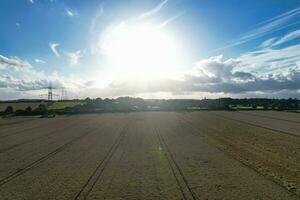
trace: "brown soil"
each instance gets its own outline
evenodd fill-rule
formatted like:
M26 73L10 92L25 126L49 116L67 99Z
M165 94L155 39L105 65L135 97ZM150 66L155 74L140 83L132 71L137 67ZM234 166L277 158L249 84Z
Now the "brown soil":
M288 123L292 122L258 116L253 116L257 113L199 112L186 113L166 112L151 112L147 113L130 113L83 115L45 119L24 120L19 123L0 126L0 199L133 199L300 199L299 191L300 179L300 138L294 134L284 134L290 131ZM248 119L254 117L271 121L268 126L264 123L258 126L250 125ZM283 123L279 131L269 129L272 123Z

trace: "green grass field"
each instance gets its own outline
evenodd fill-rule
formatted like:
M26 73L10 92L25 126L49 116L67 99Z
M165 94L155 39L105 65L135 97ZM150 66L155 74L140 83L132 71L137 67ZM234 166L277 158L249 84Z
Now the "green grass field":
M73 107L73 106L85 104L84 102L76 101L64 101L60 102L55 102L47 107L49 108L47 109L63 109L67 107Z
M14 111L19 110L24 110L29 106L33 109L37 108L40 104L47 104L43 102L14 102L6 103L8 102L2 103L1 101L0 106L0 112L3 112L8 106L12 106L14 110Z
M12 106L14 110L14 111L19 110L24 110L29 106L33 109L37 108L40 104L48 104L48 109L63 109L67 107L72 107L76 105L84 104L84 102L76 101L61 101L57 102L50 103L44 102L9 102L11 103L5 102L0 102L0 112L3 112L8 106Z
M264 107L262 106L258 106L255 108L254 108L251 106L246 106L241 105L232 107L233 109L242 110L253 110L251 109L255 110L260 109L264 109Z

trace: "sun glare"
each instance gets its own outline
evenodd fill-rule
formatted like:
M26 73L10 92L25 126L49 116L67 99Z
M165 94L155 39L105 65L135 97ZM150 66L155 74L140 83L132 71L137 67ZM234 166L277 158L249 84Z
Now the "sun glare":
M157 78L169 74L175 66L179 54L176 42L166 30L156 26L146 25L138 25L130 26L122 24L107 31L101 44L101 48L104 54L106 54L111 62L117 67L117 70L121 76L129 78L137 77L150 78Z

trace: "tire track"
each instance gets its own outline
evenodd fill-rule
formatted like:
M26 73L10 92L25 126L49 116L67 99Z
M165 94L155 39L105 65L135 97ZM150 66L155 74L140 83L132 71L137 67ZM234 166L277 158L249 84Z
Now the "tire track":
M96 183L100 180L101 176L103 173L106 167L116 151L123 140L126 134L126 130L127 130L129 126L129 122L122 130L116 140L110 148L105 156L97 166L86 182L81 189L74 198L74 200L81 199L87 199L88 196L94 187Z
M267 127L260 125L248 122L246 122L242 120L235 119L218 114L214 113L213 114L221 118L234 121L244 124L256 127L261 128L268 130L272 130L271 131L280 133L290 135L296 137L300 137L300 135L299 135L289 132L276 129Z
M197 200L198 199L196 195L192 190L187 180L177 162L176 162L172 153L165 141L163 137L161 136L159 132L155 126L153 126L154 128L154 130L158 138L159 143L163 148L164 151L163 151L166 157L171 170L173 174L180 189L184 199L186 200L189 199ZM184 187L187 188L188 192L188 194L187 195L184 191ZM179 182L184 182L184 186ZM179 180L182 179L182 181Z
M104 196L104 198L105 200L108 192L111 188L113 184L113 182L115 179L117 175L117 169L115 168L111 179L109 181L108 186L103 196ZM117 163L118 163L117 166L118 166L123 159L125 155L126 151L125 150L125 146L120 157ZM129 143L126 143L126 147L127 145Z
M82 139L91 133L93 131L88 130L88 131L81 135L73 139L68 142L57 148L53 151L43 156L37 160L31 163L15 172L8 176L0 180L0 187L20 176L42 163L54 156L65 149L70 146L77 141L81 140Z
M237 113L245 115L249 115L253 116L266 118L269 119L284 121L288 122L295 123L299 124L300 122L298 121L291 120L285 119L274 117L262 115L252 113L248 113L247 111L247 113L243 112L237 112Z

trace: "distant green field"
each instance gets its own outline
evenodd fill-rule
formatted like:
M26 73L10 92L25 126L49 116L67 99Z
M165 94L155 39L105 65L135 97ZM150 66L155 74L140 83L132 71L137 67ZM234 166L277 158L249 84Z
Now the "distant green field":
M65 101L61 102L55 102L47 107L49 108L47 109L63 109L67 107L73 107L73 106L85 104L85 102L75 101L68 101L64 102Z
M0 113L1 111L3 112L8 106L12 106L14 110L14 111L19 110L24 110L29 106L33 109L37 108L40 104L47 104L43 102L17 102L5 103L7 102L3 103L1 101L0 106Z
M240 110L246 109L244 110L258 109L264 109L264 107L262 106L258 106L255 108L254 108L251 106L244 106L241 105L232 107L234 109L239 109L237 110L241 109Z
M14 111L19 110L24 110L29 106L33 109L37 108L40 104L48 104L48 109L62 109L66 107L72 107L76 105L84 104L84 102L74 101L65 101L60 102L49 103L43 102L11 102L9 103L5 102L0 102L0 112L3 112L8 106L12 106L14 110Z

